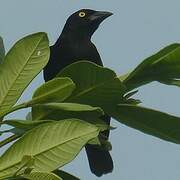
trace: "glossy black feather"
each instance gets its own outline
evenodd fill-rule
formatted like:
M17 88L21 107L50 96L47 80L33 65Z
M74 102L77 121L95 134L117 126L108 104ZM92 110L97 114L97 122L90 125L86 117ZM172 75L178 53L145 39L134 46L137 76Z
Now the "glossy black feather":
M74 62L82 60L87 60L95 63L102 66L102 62L99 54L96 48L93 43L85 39L86 40L81 41L71 38L68 37L64 39L59 39L59 41L57 41L55 45L50 47L50 57L49 61L47 65L44 69L44 77L45 81L47 81L53 78L64 68Z
M95 63L101 66L103 66L100 56L95 46L91 41L91 37L98 27L101 22L107 17L111 15L111 13L105 12L96 11L84 9L73 14L69 17L61 34L57 41L50 49L51 52L49 61L47 65L44 69L44 77L45 81L48 81L55 77L62 69L74 62L83 60L87 60ZM112 172L113 168L113 162L109 152L100 148L94 145L86 145L86 150L88 158L91 171L97 176L100 176ZM110 117L106 115L101 118L108 124L110 124ZM80 12L83 12L87 15L83 18L78 16ZM108 137L110 132L105 130L104 135Z

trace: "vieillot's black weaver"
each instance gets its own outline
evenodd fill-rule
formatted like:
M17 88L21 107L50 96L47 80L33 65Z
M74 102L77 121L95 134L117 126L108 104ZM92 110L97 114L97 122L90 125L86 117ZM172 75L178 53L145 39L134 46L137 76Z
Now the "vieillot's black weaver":
M101 66L103 66L100 56L95 46L91 41L92 36L99 26L102 21L113 14L109 12L96 11L88 9L83 9L76 12L69 17L62 32L60 36L54 45L50 47L50 52L51 52L49 61L47 65L44 69L44 77L45 81L51 80L53 78L64 68L72 63L83 60L87 60L95 63ZM88 158L91 171L97 176L101 176L108 173L112 172L113 168L113 162L109 152L95 145L88 144L85 146ZM108 124L110 124L110 118L107 114L101 118ZM109 135L109 131L104 131L103 134L107 139Z

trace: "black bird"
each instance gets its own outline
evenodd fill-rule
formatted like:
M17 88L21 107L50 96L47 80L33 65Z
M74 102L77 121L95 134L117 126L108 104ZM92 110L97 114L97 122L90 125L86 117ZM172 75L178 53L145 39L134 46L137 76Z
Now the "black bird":
M77 61L83 60L87 60L95 63L101 66L103 66L100 56L97 50L95 45L92 43L91 38L94 33L97 29L102 21L113 14L109 12L96 11L88 9L83 9L76 12L69 17L61 34L59 38L54 45L50 47L50 57L49 61L47 65L44 69L44 77L45 81L51 80L53 78L65 67ZM101 176L108 173L112 172L113 168L113 162L109 152L95 145L90 145L86 145L86 150L88 158L91 171L97 176ZM110 117L106 115L101 118L108 124L110 124ZM104 134L108 139L109 132L105 130Z

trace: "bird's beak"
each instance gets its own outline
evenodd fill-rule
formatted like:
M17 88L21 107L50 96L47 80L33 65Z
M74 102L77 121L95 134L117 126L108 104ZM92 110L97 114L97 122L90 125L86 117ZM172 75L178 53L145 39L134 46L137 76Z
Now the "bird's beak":
M96 21L101 22L110 16L114 14L110 12L98 11L96 11L96 12L92 14L89 18L90 21Z

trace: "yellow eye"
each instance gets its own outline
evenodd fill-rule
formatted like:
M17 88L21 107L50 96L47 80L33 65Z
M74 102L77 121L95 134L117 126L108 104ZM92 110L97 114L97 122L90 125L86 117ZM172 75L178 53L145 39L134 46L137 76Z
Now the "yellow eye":
M86 16L86 13L84 12L80 12L79 14L79 18L80 17L82 18Z

